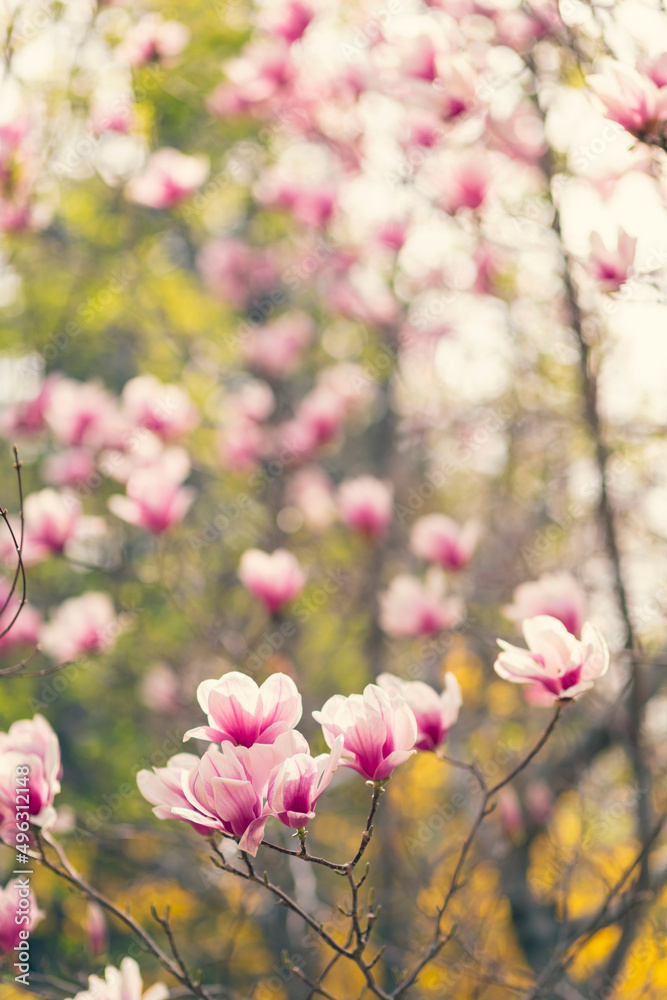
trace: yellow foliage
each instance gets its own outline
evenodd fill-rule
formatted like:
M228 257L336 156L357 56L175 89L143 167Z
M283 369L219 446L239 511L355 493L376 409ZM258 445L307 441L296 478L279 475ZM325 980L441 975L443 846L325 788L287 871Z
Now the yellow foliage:
M593 973L597 967L611 952L615 946L620 935L620 927L609 927L601 930L579 951L570 969L571 974L576 980L583 981Z

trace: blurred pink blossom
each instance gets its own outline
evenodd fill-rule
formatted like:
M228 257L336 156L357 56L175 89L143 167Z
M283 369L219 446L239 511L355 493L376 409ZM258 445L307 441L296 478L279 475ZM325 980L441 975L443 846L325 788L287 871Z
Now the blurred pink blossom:
M33 645L37 644L41 623L41 615L34 607L27 603L22 608L16 618L20 605L21 583L15 590L13 596L9 597L11 587L9 582L4 578L0 577L0 609L7 603L0 615L0 633L13 624L5 634L0 637L0 651L7 651L22 645Z
M40 634L40 643L45 652L54 659L61 662L69 661L83 654L109 651L114 645L121 626L116 616L110 597L105 593L90 591L79 597L69 599L63 602L49 621L43 625Z
M180 485L189 473L189 457L183 448L168 448L151 463L138 467L130 473L126 486L126 496L115 494L108 499L108 507L115 515L132 524L156 535L168 530L182 521L197 495L193 488Z
M46 457L42 466L42 473L45 480L53 486L68 486L75 487L85 484L93 475L95 471L95 454L87 447L71 447L55 453Z
M0 954L11 956L18 962L18 958L15 949L25 941L25 932L31 932L46 914L38 908L32 888L19 885L19 880L13 876L4 889L0 888ZM16 917L19 913L27 916L27 920L19 924Z
M539 580L523 583L516 588L513 595L513 604L503 607L503 613L507 618L520 624L527 619L543 614L560 620L568 631L578 637L585 620L587 601L585 592L575 578L566 571L552 574L543 574Z
M75 539L80 522L81 503L73 494L61 493L49 488L26 496L24 508L25 522L24 558L26 565L40 561L52 554L61 554L70 540Z
M48 394L46 406L46 419L58 441L69 447L86 446L95 449L103 447L108 441L117 424L117 408L115 400L97 380L83 383L67 378L60 378L53 383Z
M301 38L314 17L314 11L311 5L303 2L303 0L283 0L263 21L262 26L273 35L284 39L288 44L292 44Z
M145 15L126 33L120 49L121 54L130 66L137 67L152 61L168 63L181 53L189 41L190 33L186 26L173 20L164 21L158 13L150 13Z
M431 569L426 575L425 583L413 576L406 574L400 574L393 579L388 590L379 596L380 612L380 625L387 634L396 637L415 637L427 635L450 628L460 620L463 612L463 605L458 597L446 597L444 576L437 570Z
M460 687L454 674L448 671L444 677L444 690L440 695L429 685L420 681L405 681L389 673L380 674L377 679L377 684L391 696L400 697L404 699L415 715L418 731L415 748L419 750L435 750L445 742L450 729L457 719L462 702Z
M167 441L179 437L191 430L197 424L197 413L186 392L176 385L162 383L152 375L136 376L125 384L122 395L123 412L131 424L145 428Z
M412 528L410 540L410 549L418 556L451 571L461 570L469 563L475 549L480 531L478 522L471 520L461 527L449 517L439 514L430 514L419 519Z
M634 262L637 240L626 233L619 227L616 250L608 250L598 233L592 233L590 238L591 252L590 256L585 264L586 269L596 280L601 290L607 292L617 291L628 279L632 272L632 267Z
M252 331L243 346L243 353L246 360L253 369L274 377L282 377L295 371L300 362L303 351L311 339L313 332L313 322L307 314L294 312L286 314L273 322Z
M644 75L634 68L618 62L609 62L602 73L587 77L586 82L599 101L607 117L616 122L632 134L639 138L660 138L664 133L665 122L667 121L667 87L659 86L648 76Z
M238 308L242 308L272 288L277 282L278 274L271 250L255 249L235 238L208 242L200 252L197 259L198 266L207 285L212 294Z
M87 904L84 928L86 933L87 949L89 955L94 958L106 954L108 947L108 928L104 911L99 904L92 900Z
M262 603L272 615L277 614L284 605L300 593L305 583L306 577L295 556L285 549L278 549L270 554L257 549L251 549L243 553L240 564L239 576L244 586Z
M143 173L131 179L126 186L125 193L128 200L156 209L164 209L171 208L185 199L203 184L209 172L209 162L206 156L190 156L170 147L165 147L156 151L150 156Z
M345 481L340 485L337 496L339 513L343 523L375 540L384 536L391 521L393 508L393 487L372 476L362 476L352 480Z

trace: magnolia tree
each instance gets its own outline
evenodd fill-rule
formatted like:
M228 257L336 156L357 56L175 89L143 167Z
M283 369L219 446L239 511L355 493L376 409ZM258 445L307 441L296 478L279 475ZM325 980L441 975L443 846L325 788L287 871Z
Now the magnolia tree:
M25 3L4 9L4 62L0 78L0 426L4 442L0 590L0 974L8 1000L24 993L59 1000L390 998L656 999L664 995L665 857L665 489L665 155L667 151L667 17L650 0L536 2L275 0L141 9L130 2Z

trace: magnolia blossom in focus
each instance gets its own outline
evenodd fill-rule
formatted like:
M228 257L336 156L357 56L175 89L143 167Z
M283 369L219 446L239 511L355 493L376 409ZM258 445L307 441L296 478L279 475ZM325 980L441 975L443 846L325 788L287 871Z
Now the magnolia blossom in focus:
M624 230L619 228L616 250L608 250L598 233L592 233L590 238L591 252L589 259L585 264L586 269L598 283L601 290L607 292L617 291L629 278L634 260L637 240L629 236Z
M249 747L256 743L272 744L278 736L296 726L302 714L302 699L292 679L283 673L274 673L259 687L253 679L238 671L230 671L218 680L212 679L204 681L198 686L197 697L201 708L208 716L209 724L186 732L184 739L195 737L221 743L228 742L234 745Z
M182 521L197 495L193 488L180 485L189 473L189 459L186 451L180 448L168 448L146 466L140 466L130 473L126 486L126 496L116 494L109 498L108 506L115 515L154 534L160 534Z
M285 549L278 549L270 554L254 548L243 553L240 564L239 575L242 583L256 598L262 602L270 613L276 615L284 605L300 593L305 583L305 575L294 555Z
M313 712L313 717L321 724L327 744L333 751L340 736L344 738L341 762L371 781L383 781L391 776L393 770L416 752L414 748L418 733L414 713L402 698L392 698L389 693L376 685L370 684L364 690L363 695L355 694L348 696L334 695L324 705L320 711Z
M90 976L88 989L80 991L72 998L67 1000L166 1000L169 994L168 987L161 983L156 983L144 992L142 979L139 967L134 958L124 957L120 964L120 968L106 966L104 979L94 975Z
M403 573L393 579L388 590L379 596L380 612L380 625L387 634L398 637L416 637L430 634L453 626L459 621L463 611L462 601L457 597L445 597L445 579L439 571L432 569L427 574L423 583L416 577Z
M183 790L184 784L191 772L199 766L201 760L196 755L188 753L180 753L171 757L164 768L154 767L152 771L142 769L137 774L137 784L142 795L154 806L153 812L159 819L177 819L190 822L196 831L205 835L210 832L210 826L198 824L173 813L174 807L191 808L190 803Z
M200 824L239 840L239 847L254 856L262 840L266 823L271 813L266 797L271 773L287 758L297 753L308 753L308 744L298 732L283 732L272 744L255 744L251 747L235 746L226 742L222 744L221 750L209 749L196 769L191 771L183 787L191 808L174 807L173 813L195 824Z
M209 171L209 163L207 158L202 156L188 156L173 148L164 147L151 155L143 173L129 181L125 189L125 195L131 201L156 209L167 209L181 202L204 183Z
M54 822L56 815L53 805L54 797L60 790L61 762L58 738L46 719L36 714L32 720L21 720L12 724L6 733L0 733L0 839L9 842L13 837L18 809L25 809L29 814L31 824L47 828ZM20 765L30 768L26 784L21 786L28 794L29 804L19 807L16 802L17 770Z
M123 390L122 399L124 412L132 424L143 427L166 440L171 440L191 430L196 424L196 412L186 392L176 385L165 385L152 375L137 376L127 382Z
M516 588L513 595L513 604L503 607L503 613L507 618L520 624L527 619L542 615L551 616L561 621L567 630L575 636L579 637L585 617L587 601L585 593L573 576L565 571L552 574L543 574L539 580L523 583Z
M19 887L16 876L13 876L4 889L0 888L0 956L3 952L8 956L13 956L13 961L19 962L15 948L25 940L25 932L31 932L34 928L46 914L38 908L32 889L28 888L28 908L25 910L25 902L19 894ZM19 924L16 918L19 913L27 915L28 919ZM24 932L22 936L18 935L20 931Z
M412 551L421 558L439 565L448 570L455 571L464 568L470 560L475 549L479 535L479 524L475 521L469 521L462 527L444 514L431 514L421 518L416 522L411 532L410 545Z
M181 53L189 41L190 33L186 26L174 20L163 21L159 14L150 13L143 16L139 22L127 31L121 49L121 53L130 66L137 67L151 61L168 62Z
M88 592L80 597L68 599L59 607L49 622L43 625L40 634L40 643L45 652L57 661L69 661L82 654L108 651L115 643L120 627L109 594L98 592Z
M546 615L540 615L523 622L523 633L529 650L514 646L502 640L497 640L502 650L495 661L494 670L503 678L512 682L538 685L552 696L554 701L575 699L593 686L594 682L606 673L609 663L609 653L605 640L595 626L588 622L583 625L580 641L571 634L559 619Z
M616 122L636 137L656 139L662 135L667 117L667 87L659 87L650 77L638 72L635 68L616 62L609 62L604 73L587 77L586 82L601 103L607 117Z
M462 702L460 687L454 673L446 672L444 679L444 690L440 695L429 685L420 681L405 681L389 673L380 674L376 683L391 696L404 699L415 714L418 732L415 748L419 750L434 750L445 742L450 728L456 722Z
M296 829L304 827L314 816L315 803L328 786L339 763L345 739L341 734L333 743L331 754L322 754L315 758L308 753L298 753L288 758L271 774L267 794L267 803L272 815L289 828Z
M374 539L378 539L385 534L391 520L392 514L393 488L375 477L369 476L363 476L342 483L338 491L338 506L341 519L346 525Z

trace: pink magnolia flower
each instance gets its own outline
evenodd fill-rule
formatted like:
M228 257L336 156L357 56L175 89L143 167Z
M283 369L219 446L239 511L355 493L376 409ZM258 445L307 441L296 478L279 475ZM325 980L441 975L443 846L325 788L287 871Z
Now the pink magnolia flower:
M393 488L373 476L363 476L342 483L338 491L338 506L341 519L346 525L374 539L380 539L386 532L392 517Z
M4 608L0 613L0 633L9 628L5 634L0 636L0 651L10 650L22 645L33 645L37 643L41 622L41 614L27 602L19 612L21 589L10 597L10 584L5 578L0 578L0 609Z
M41 384L36 394L30 399L22 401L14 405L10 410L3 430L9 435L32 436L38 434L46 428L46 415L50 402L51 392L62 376L54 374L47 377Z
M439 107L442 118L447 121L453 121L474 107L477 102L477 96L478 78L476 70L470 59L463 55L451 56L448 52L437 59L438 77L435 82L437 90Z
M586 83L599 100L606 115L610 119L617 122L629 132L639 138L658 138L664 130L664 126L667 119L667 87L660 87L648 76L643 75L634 68L614 61L607 65L604 73L587 77Z
M573 576L565 571L553 574L543 574L539 580L523 583L516 588L513 595L513 604L503 607L503 613L507 618L520 624L527 619L543 614L561 620L567 631L579 637L585 617L587 601L585 593Z
M286 759L272 774L268 785L267 798L268 807L273 815L286 826L293 829L303 828L314 817L316 802L328 786L339 763L341 754L343 750L344 738L342 734L334 740L331 754L322 754L315 758L308 753L298 753Z
M59 493L52 489L48 488L36 493L30 494L25 501L25 547L24 556L27 563L37 562L45 558L50 554L59 554L63 552L68 542L76 537L80 521L81 507L80 501L73 494Z
M181 522L194 501L196 494L193 488L180 485L189 473L189 459L186 451L180 448L169 448L147 465L140 466L130 473L126 486L126 496L116 494L109 498L108 505L113 513L124 520L157 535Z
M59 378L50 389L46 406L46 419L57 439L66 446L75 447L84 445L94 449L102 448L109 439L110 429L115 429L117 417L116 401L99 382L82 383L68 378Z
M243 346L244 357L251 367L257 371L276 377L282 377L296 370L300 362L303 351L312 337L313 323L310 317L303 313L289 313L272 322L253 331Z
M159 14L151 13L143 16L140 21L127 31L120 51L130 66L139 67L153 60L164 63L172 60L181 53L189 41L190 33L186 26L174 20L163 21Z
M340 736L344 738L341 764L349 767L371 781L383 781L390 777L394 769L415 753L414 747L418 731L414 714L403 699L391 698L387 692L376 685L370 684L364 690L363 695L355 694L349 696L335 695L326 702L320 711L313 712L313 716L322 726L326 742L333 751Z
M255 422L242 416L238 416L230 422L226 422L224 429L220 434L218 446L220 458L224 466L232 470L242 470L254 467L266 448L266 435L263 429Z
M619 228L616 250L608 250L598 233L592 233L590 238L591 252L589 259L585 264L586 269L597 281L601 290L607 292L617 291L628 280L634 261L637 240L629 236L623 229Z
M474 211L480 208L486 200L491 183L491 171L479 153L449 167L443 178L443 194L441 199L443 206L449 214L454 214L464 209Z
M444 676L445 689L440 695L429 685L420 681L405 681L389 673L380 674L376 683L391 696L403 698L412 710L416 719L418 732L415 748L419 750L435 750L445 742L450 728L456 722L462 702L459 684L454 674L448 671Z
M210 241L204 246L197 257L197 263L205 282L212 294L238 308L243 308L270 290L277 283L278 273L272 252L267 249L255 249L236 239Z
M133 425L145 428L165 440L172 440L191 430L197 423L197 414L186 392L177 385L165 385L152 375L137 376L127 382L123 390L122 399L124 413Z
M305 583L305 575L294 555L285 549L277 549L271 554L255 549L250 549L243 553L240 564L239 575L242 583L257 599L261 601L272 615L277 614L285 604L299 594Z
M429 570L424 584L417 578L407 574L400 574L392 580L389 589L379 596L380 612L380 625L387 634L398 637L415 637L427 635L452 627L460 619L463 609L461 600L457 597L445 597L445 578L436 570Z
M174 814L172 810L178 806L190 810L191 804L183 789L186 781L191 772L199 767L200 759L196 755L188 753L180 753L171 757L165 767L160 768L154 767L152 771L143 768L137 774L137 784L142 795L154 806L153 812L159 819L177 819L186 821L184 817ZM210 832L210 826L187 820L197 832L206 835Z
M161 983L156 983L144 992L142 979L138 965L135 960L129 957L124 957L120 964L120 968L106 966L104 979L94 975L90 976L88 989L78 992L71 1000L167 1000L169 993L168 987Z
M47 482L54 486L79 486L86 483L92 477L95 470L95 454L87 447L74 447L65 449L47 457L42 466L42 475Z
M92 957L97 957L106 953L108 949L108 928L104 911L99 904L92 900L87 905L85 918L83 926L86 933L87 952Z
M184 200L204 183L209 171L209 160L203 156L188 156L173 148L164 147L151 155L143 173L131 179L126 186L125 193L128 200L156 209L165 209L170 208Z
M403 246L407 238L408 227L406 222L398 220L388 220L380 226L375 235L377 242L391 250L398 252Z
M228 742L234 745L249 747L256 743L271 744L280 735L296 726L302 714L302 699L292 679L282 673L274 673L259 687L253 679L238 671L231 671L220 678L203 681L198 688L197 695L200 706L208 716L209 725L195 728L186 733L184 739L195 737L221 743Z
M45 652L57 661L69 661L82 654L108 651L113 647L121 626L117 618L110 598L107 594L99 592L88 592L79 597L69 599L62 603L49 622L43 625L40 634L40 643Z
M19 962L15 948L24 941L24 935L20 935L21 931L30 933L46 914L38 908L36 900L31 888L19 885L18 878L14 877L7 884L4 889L0 888L0 954L13 955L13 961ZM28 917L27 921L18 924L16 918L19 913Z
M320 385L307 394L302 401L297 413L297 419L307 430L312 436L315 446L325 444L334 438L342 426L345 414L345 406L343 398L336 392L326 386Z
M309 528L317 532L325 531L332 523L337 513L332 494L332 485L330 479L324 470L316 466L307 466L296 472L287 485L286 496L287 501L300 510Z
M494 667L499 676L514 683L523 683L539 685L552 695L554 701L575 699L593 686L594 682L606 673L609 663L609 653L605 640L595 626L588 622L583 625L581 641L574 637L559 619L546 615L540 615L523 622L523 633L529 650L516 647L502 640L497 640L502 650L495 662Z
M313 19L314 12L311 6L299 0L285 0L271 16L266 18L263 25L272 35L282 38L290 45L299 40Z
M479 524L475 521L468 521L462 528L446 515L433 514L420 518L414 525L411 533L410 546L413 553L421 558L439 565L448 570L455 571L464 568L470 560L475 549L479 535Z
M292 730L278 736L273 744L255 744L250 747L234 746L230 743L223 743L220 751L210 748L201 760L199 767L191 772L183 786L191 808L175 807L173 813L192 822L208 826L238 840L240 849L255 855L263 837L266 823L271 813L266 798L271 772L287 758L297 753L308 753L308 744L301 735Z
M48 828L55 820L56 815L53 803L55 796L60 790L59 778L62 772L58 737L47 721L40 715L36 715L31 719L21 720L12 724L6 733L0 733L0 838L8 842L14 839L18 811L28 812L30 824ZM28 803L17 807L17 767L27 767L29 771L26 784L21 786L28 799Z

